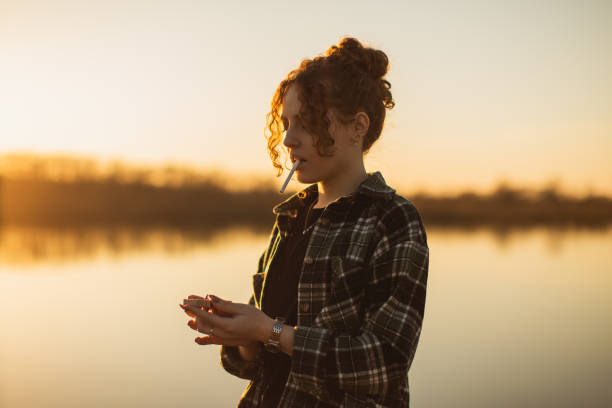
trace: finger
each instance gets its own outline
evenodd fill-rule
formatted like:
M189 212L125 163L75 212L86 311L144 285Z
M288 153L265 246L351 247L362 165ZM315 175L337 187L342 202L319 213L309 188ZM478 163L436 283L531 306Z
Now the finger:
M203 317L199 315L200 319L199 323L211 327L215 327L215 330L219 329L225 332L228 325L232 319L231 317L223 317L218 315L214 313L210 313L206 311L203 311Z
M242 344L241 339L233 339L221 337L214 335L212 336L209 335L195 338L195 342L201 345L207 345L214 344L218 345L235 346Z
M204 310L196 308L192 306L184 305L180 305L186 310L188 310L196 314L196 320L200 319L203 325L218 328L224 331L229 323L231 322L231 318L223 317L214 314Z
M198 331L198 329L197 324L195 320L189 320L187 324L192 329Z
M220 344L219 340L220 339L215 336L204 336L200 337L195 337L195 342L201 345L216 344Z
M202 319L196 318L195 323L195 330L201 333L209 334L213 326L209 325L202 321Z
M180 307L192 317L201 316L204 314L208 314L207 312L200 308L194 306L188 305L179 304Z
M209 313L213 313L219 316L224 317L231 317L234 315L231 313L224 312L214 307L214 304L212 308L208 310Z
M230 301L221 299L215 296L210 296L213 303L213 307L217 310L227 314L239 314L243 310L244 304L238 303L234 303Z
M188 323L188 326L192 329L200 333L206 333L210 331L210 327L200 324L197 323L199 322L192 320L191 319Z
M186 309L185 309L184 305L179 304L185 313L191 317L194 318L197 316L192 312L191 312Z

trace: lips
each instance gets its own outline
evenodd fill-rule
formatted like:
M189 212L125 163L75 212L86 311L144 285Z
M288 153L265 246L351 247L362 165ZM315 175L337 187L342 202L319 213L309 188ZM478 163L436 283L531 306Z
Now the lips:
M306 160L298 156L293 156L292 154L291 159L292 163L294 163L297 161L295 160L300 160L302 162L306 162Z

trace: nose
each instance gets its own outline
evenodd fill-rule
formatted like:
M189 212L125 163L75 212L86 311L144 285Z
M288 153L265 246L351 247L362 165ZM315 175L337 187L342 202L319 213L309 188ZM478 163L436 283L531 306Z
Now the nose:
M285 134L285 135L283 139L283 144L287 147L293 149L294 149L299 146L299 141L298 139L292 130L293 129L289 129Z

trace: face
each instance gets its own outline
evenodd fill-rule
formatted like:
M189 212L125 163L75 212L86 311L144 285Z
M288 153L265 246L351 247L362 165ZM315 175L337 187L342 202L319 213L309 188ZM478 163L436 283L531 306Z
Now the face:
M292 164L298 159L302 160L296 170L297 180L302 183L309 183L324 182L332 179L337 175L354 165L355 160L362 160L361 144L356 142L350 128L338 122L333 114L328 113L330 124L329 132L335 144L331 148L332 156L321 156L314 146L315 136L307 132L300 122L299 113L301 106L296 85L291 85L287 91L283 101L282 116L285 132L283 142L290 154Z

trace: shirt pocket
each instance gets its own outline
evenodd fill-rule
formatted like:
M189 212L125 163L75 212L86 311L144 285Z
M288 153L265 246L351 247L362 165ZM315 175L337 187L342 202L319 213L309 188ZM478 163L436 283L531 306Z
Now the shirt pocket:
M366 272L364 266L359 262L354 262L339 256L334 256L331 260L331 289L332 295L338 301L345 301L351 299L363 298L366 282Z
M326 305L321 311L319 316L325 323L327 327L349 332L358 331L363 324L363 320L364 312L363 303L365 295L366 275L366 271L362 265L338 256L331 257L330 296Z

